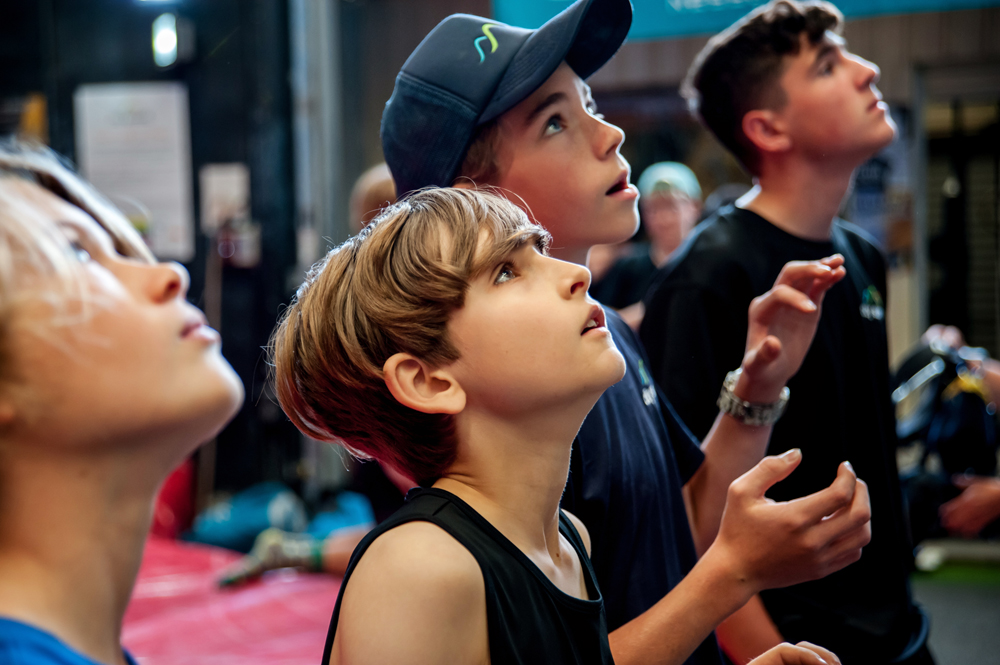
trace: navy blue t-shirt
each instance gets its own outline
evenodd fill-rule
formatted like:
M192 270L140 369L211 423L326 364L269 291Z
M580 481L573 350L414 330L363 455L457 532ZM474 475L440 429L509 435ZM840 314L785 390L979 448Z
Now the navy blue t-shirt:
M573 446L569 479L561 506L579 517L588 528L592 543L591 558L604 600L609 632L642 614L674 588L693 567L697 559L681 491L684 483L696 472L704 458L697 442L652 381L645 353L633 332L615 312L606 310L607 325L616 345L626 360L627 372L623 380L606 391L585 420ZM686 662L701 665L722 663L714 635L710 635Z
M52 634L18 621L0 617L0 662L4 665L98 665L100 664L72 649ZM128 653L123 652L128 665L138 665Z

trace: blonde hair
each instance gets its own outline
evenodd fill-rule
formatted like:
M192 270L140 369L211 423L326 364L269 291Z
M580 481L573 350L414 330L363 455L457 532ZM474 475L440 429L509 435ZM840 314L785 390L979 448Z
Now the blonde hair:
M439 368L460 357L446 329L452 313L461 308L470 282L498 263L517 247L531 241L547 248L549 234L529 220L523 211L503 198L479 191L446 188L421 190L385 210L358 235L332 251L312 268L272 336L271 352L276 390L281 406L295 425L309 437L339 443L358 456L379 459L424 485L432 483L454 462L456 445L453 416L418 412L397 402L386 387L381 371L386 359L403 351Z
M67 167L55 153L45 147L16 142L0 144L0 381L11 379L13 360L10 356L8 341L17 308L26 301L46 301L59 313L67 302L85 304L87 299L68 240L51 218L51 214L30 198L18 185L25 183L40 187L87 212L109 233L119 253L152 263L153 256L133 227L117 209ZM46 287L42 292L32 286L46 279Z

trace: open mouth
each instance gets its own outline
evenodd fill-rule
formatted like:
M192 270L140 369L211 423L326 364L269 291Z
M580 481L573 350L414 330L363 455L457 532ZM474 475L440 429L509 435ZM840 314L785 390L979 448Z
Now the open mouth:
M623 172L619 179L615 182L613 186L606 191L606 195L610 195L620 191L623 191L629 187L628 178L628 172Z
M186 321L180 336L185 337L202 327L208 325L203 315L199 314L191 317Z
M592 330L605 327L605 317L603 309L599 306L595 305L592 309L588 320L581 333L582 335Z

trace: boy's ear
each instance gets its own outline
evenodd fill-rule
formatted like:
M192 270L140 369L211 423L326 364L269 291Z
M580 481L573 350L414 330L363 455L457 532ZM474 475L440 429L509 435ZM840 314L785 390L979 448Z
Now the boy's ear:
M405 406L424 413L458 414L464 409L466 402L466 395L454 376L445 369L432 368L423 361L407 353L396 353L383 364L383 378L390 392L396 400Z
M742 122L742 128L745 135L758 150L763 153L776 153L785 152L792 147L791 138L784 130L784 124L774 111L766 109L757 109L747 112L744 116Z

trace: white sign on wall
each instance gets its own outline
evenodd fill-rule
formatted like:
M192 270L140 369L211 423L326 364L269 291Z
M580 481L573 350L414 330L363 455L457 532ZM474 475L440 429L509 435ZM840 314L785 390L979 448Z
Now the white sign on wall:
M82 174L117 205L136 223L154 253L160 258L188 262L194 257L194 228L188 94L185 84L177 82L84 84L75 91L74 102L77 160Z

